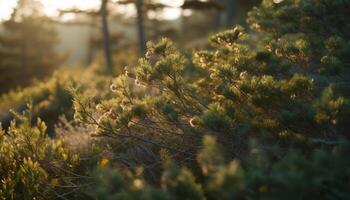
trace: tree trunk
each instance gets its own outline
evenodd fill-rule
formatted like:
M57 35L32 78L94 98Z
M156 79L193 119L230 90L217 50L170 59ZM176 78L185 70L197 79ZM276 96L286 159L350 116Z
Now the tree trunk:
M215 16L213 26L214 31L219 31L222 27L222 20L223 14L221 10L217 10ZM221 5L224 5L225 4L224 0L217 0L215 1Z
M226 6L227 11L226 26L226 28L231 28L234 24L235 23L236 9L237 5L236 0L227 0L227 8Z
M113 71L112 53L111 49L110 40L109 30L108 23L108 19L107 6L108 0L102 0L101 4L100 15L101 13L102 27L102 32L104 44L105 63L107 68L107 73L112 73Z
M142 10L143 4L143 0L136 0L135 4L137 12L137 25L138 31L139 47L140 55L144 55L146 50L145 32L144 30L143 21L143 14Z

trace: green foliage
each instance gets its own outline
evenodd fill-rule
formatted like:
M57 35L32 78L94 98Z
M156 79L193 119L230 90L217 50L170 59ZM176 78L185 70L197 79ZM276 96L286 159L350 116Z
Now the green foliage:
M0 68L1 72L0 81L0 94L16 88L30 85L33 79L42 79L52 74L55 69L61 64L65 56L59 55L55 52L54 47L57 42L57 36L55 31L49 23L49 19L41 12L41 8L37 1L20 0L17 6L12 13L11 18L3 23L5 32L0 35Z
M79 156L68 153L60 140L51 140L47 135L45 123L38 119L35 126L31 125L32 121L31 110L21 115L15 112L16 120L12 121L11 125L7 131L1 129L0 134L0 178L1 182L0 191L0 199L20 199L49 198L55 196L55 190L62 192L60 185L67 184L67 187L76 180L68 178L70 172L75 170L79 163ZM33 107L29 106L30 110Z
M102 138L114 139L113 147L107 144L104 151L87 158L84 174L95 168L94 161L100 160L94 177L89 177L90 189L85 194L94 199L315 199L349 199L349 136L348 123L350 118L348 57L349 51L349 12L350 2L346 0L285 0L279 1L265 0L249 14L248 23L256 32L247 32L240 26L215 35L209 38L211 49L194 52L192 57L185 57L169 39L162 39L158 43L148 42L146 56L140 59L136 67L126 67L125 74L120 75L110 82L108 78L94 76L92 83L71 88L76 121L85 124L89 135L104 143ZM29 188L18 193L36 196L42 193L43 187L26 176L31 173L35 179L46 181L48 177L57 175L57 171L50 171L36 159L24 156L19 159L23 166L15 169ZM7 178L6 195L14 194L17 188L13 178ZM62 165L70 162L68 153L53 157L63 160ZM44 148L52 142L45 141L40 147ZM39 143L34 138L28 144ZM9 163L6 156L0 162ZM26 129L33 130L27 121ZM17 128L13 124L8 132ZM9 160L19 160L10 156ZM9 147L16 146L10 142Z
M348 143L344 142L331 153L326 151L318 150L314 152L308 157L297 151L292 150L286 154L286 156L277 162L266 162L266 157L256 148L252 149L249 160L246 166L242 165L237 159L226 164L220 157L222 156L221 152L217 150L218 145L212 137L208 136L204 138L203 147L198 157L198 161L201 168L200 176L195 177L192 172L185 168L180 168L168 161L164 168L162 179L161 188L157 189L149 185L141 178L136 175L123 176L119 171L103 169L97 176L97 190L92 195L98 198L109 199L227 199L307 199L311 198L326 199L345 199L349 198L349 172L347 169L350 163L350 159L347 155L350 149Z
M26 102L32 101L33 105L33 111L32 115L38 116L43 119L49 127L49 131L52 132L53 131L53 127L57 120L60 115L66 115L69 120L73 117L72 102L72 96L66 89L70 84L74 84L76 80L75 76L68 72L60 71L59 73L55 73L47 82L38 83L26 88L9 92L0 96L0 120L4 127L8 127L13 116L9 111L12 109L16 111L21 112L26 108Z
M165 191L169 191L168 192L173 199L203 199L203 192L201 186L195 182L195 178L189 170L185 168L180 169L172 163L168 161L165 166L165 171L162 176L162 187Z
M210 38L211 49L194 52L192 58L187 58L180 53L172 42L167 39L163 39L157 43L150 42L145 57L139 60L139 65L133 68L126 68L125 74L116 78L110 87L111 96L99 102L90 100L90 96L80 97L80 93L75 93L75 101L82 101L76 110L77 119L96 126L95 136L104 136L115 139L120 143L121 150L115 153L120 156L134 152L142 157L142 161L136 162L134 156L123 157L130 163L139 163L148 169L144 171L151 174L160 167L158 151L163 149L174 162L166 162L163 173L158 175L164 198L185 199L245 199L272 199L343 198L347 197L349 174L344 171L349 162L345 155L336 150L346 148L341 145L342 138L349 138L346 123L349 119L349 93L345 92L348 88L348 62L345 57L349 36L344 27L348 27L348 13L344 8L349 6L349 1L335 1L319 0L274 2L270 0L264 0L261 5L250 13L248 21L253 28L262 34L248 34L240 27L225 31ZM212 137L205 137L203 146L201 140L205 134L215 136L224 153L220 153ZM131 188L123 186L122 195L129 195ZM180 163L187 167L179 168L173 163ZM131 184L133 179L129 177L125 184ZM142 178L146 192L149 188ZM149 162L154 162L153 168L149 168ZM255 141L255 147L250 146L251 141ZM324 19L319 18L322 9ZM191 68L191 74L185 73ZM334 26L327 25L332 21ZM340 176L342 170L344 177Z
M106 136L117 139L123 146L123 150L116 153L122 155L134 148L129 145L141 146L148 145L146 157L154 157L159 149L165 149L176 162L191 166L191 172L187 168L179 169L173 164L165 165L161 187L165 193L169 193L169 197L185 199L218 199L249 198L276 199L287 198L282 194L290 194L291 199L298 199L319 197L346 198L346 181L350 175L344 174L344 186L338 186L338 169L345 167L348 159L329 150L339 148L341 138L348 137L346 122L349 118L349 104L348 81L345 77L349 77L347 54L349 35L345 28L349 25L348 18L349 14L346 10L350 5L348 1L335 1L319 0L297 1L288 0L277 2L266 0L249 14L248 24L262 34L247 34L241 26L212 36L209 41L213 49L194 52L192 58L187 58L180 53L172 42L164 38L158 43L148 43L148 51L135 68L127 68L124 76L117 77L110 88L113 95L99 103L97 111L88 101L77 112L84 111L89 118L79 118L87 123L96 125L96 136ZM215 135L225 154L219 154L212 139L205 138L204 149L200 154L196 153L202 146L200 141L204 134ZM250 151L260 151L259 156L246 159L252 156ZM331 179L330 189L322 185ZM253 150L248 144L254 140L256 146ZM328 172L329 163L336 163ZM198 157L199 163L189 161ZM191 67L192 74L185 73ZM134 158L127 158L131 163ZM197 169L202 169L199 176ZM223 160L234 160L227 163Z

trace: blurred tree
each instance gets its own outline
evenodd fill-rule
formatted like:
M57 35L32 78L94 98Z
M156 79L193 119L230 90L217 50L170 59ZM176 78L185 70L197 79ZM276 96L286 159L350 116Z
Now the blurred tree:
M94 17L100 17L101 21L101 30L103 41L104 53L106 69L104 70L109 74L113 72L113 65L112 54L111 41L109 28L108 19L108 6L109 0L101 0L101 5L99 9L100 10L94 11L96 10L85 10L77 9L61 10L61 15L66 13L85 14Z
M214 20L213 29L217 31L223 28L228 28L232 27L235 23L245 23L244 20L248 11L255 5L259 4L260 0L210 0L206 1L196 0L185 0L181 8L183 9L187 9L200 11L215 10L216 12Z
M222 5L221 3L220 5L220 1L216 1L212 0L208 1L192 0L185 0L182 6L180 6L184 9L192 9L201 10L214 9L212 8L219 10L223 8Z
M146 32L144 27L145 19L145 14L147 14L149 10L150 11L155 11L161 9L163 9L170 6L166 5L153 0L145 0L147 1L141 0L120 0L116 2L121 5L134 4L136 9L137 19L137 23L136 21L138 34L139 47L140 55L144 55L146 51Z
M101 4L100 11L99 11L101 16L102 24L102 32L104 41L104 45L105 59L107 68L107 72L110 73L112 72L113 67L111 51L110 40L109 34L108 17L108 13L107 8L108 0L101 0Z
M88 10L73 9L65 10L61 10L61 14L69 13L82 14L86 14L92 17L100 17L102 26L101 25L101 30L102 34L105 59L107 69L106 71L110 74L113 70L112 47L113 43L118 42L115 40L123 36L121 34L111 35L109 30L108 21L108 6L109 0L101 0L101 6L98 11ZM160 8L164 8L166 5L160 3L156 3L152 1L134 0L121 0L113 2L119 5L123 5L134 4L136 9L139 46L140 55L144 55L146 48L146 36L144 28L144 15L147 11L151 10L155 10ZM95 41L101 41L95 39Z
M221 12L217 12L215 16L214 25L213 24L214 30L214 31L218 31L221 27L221 22L223 17L223 13ZM225 0L217 0L218 3L222 5L223 5L224 1Z
M139 49L140 55L142 55L145 53L146 49L146 39L144 27L144 10L145 2L142 0L122 0L116 2L121 5L134 4L136 9L137 19L137 29L138 33ZM148 5L147 3L146 1L146 5Z
M136 4L135 2L137 13L137 22L138 32L139 42L140 54L143 55L145 53L146 49L146 43L144 30L143 21L143 15L142 10L143 4L143 0L136 0Z
M226 16L226 10L225 6L226 0L211 0L207 1L193 0L185 0L182 5L183 13L189 10L191 14L187 16L183 16L183 35L186 35L186 41L185 42L186 46L191 48L196 47L200 44L205 44L207 40L203 33L207 33L214 31L218 31L222 28L223 24L223 20ZM189 46L187 41L196 41L189 44ZM190 35L192 39L187 39ZM208 21L212 21L213 22L208 24ZM195 33L196 30L200 30L199 32Z
M19 0L18 4L12 13L11 18L3 23L5 31L0 37L0 93L5 92L16 87L29 85L34 78L41 79L51 74L64 60L64 56L58 54L54 51L54 47L58 40L57 35L53 27L48 24L49 20L42 12L42 5L34 0Z
M244 24L246 23L246 20L248 12L255 6L258 6L261 2L261 0L234 0L238 3L236 3L235 11L236 11L234 16L233 16L236 20L235 19L235 23ZM232 25L231 26L232 28Z
M181 7L183 9L187 9L201 11L205 11L212 10L216 11L216 12L213 23L213 27L214 31L219 31L222 27L222 21L225 16L225 26L227 27L231 25L232 24L233 26L233 19L235 14L236 0L211 0L207 1L195 0L186 0Z
M237 2L236 0L227 0L226 5L227 18L226 19L226 27L229 28L234 25L235 21L236 12Z

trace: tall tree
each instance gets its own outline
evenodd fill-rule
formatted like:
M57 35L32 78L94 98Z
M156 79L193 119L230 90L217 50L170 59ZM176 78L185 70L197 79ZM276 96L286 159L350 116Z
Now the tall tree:
M105 70L108 74L113 72L113 64L112 53L111 42L109 26L108 19L108 6L109 0L101 0L101 2L99 10L87 10L75 9L61 10L61 15L63 14L70 13L81 14L85 14L94 18L99 17L101 21L101 33L103 40L104 53L105 61Z
M135 5L136 5L137 15L137 24L138 30L139 46L139 50L141 55L143 55L145 53L146 49L146 43L144 27L143 10L142 12L143 4L143 0L136 0Z
M107 8L108 0L102 0L101 3L100 13L101 17L102 27L102 32L104 44L105 59L107 68L107 72L110 73L113 71L112 54L112 52L110 44L110 39L108 21L108 13Z
M166 4L159 3L152 0L146 0L148 1L142 0L120 0L116 2L121 5L123 5L134 4L136 9L137 18L136 25L137 23L137 28L139 45L139 49L140 55L144 54L146 50L146 32L144 27L145 19L145 13L146 13L151 10L153 11L161 9L168 7Z
M214 30L214 31L218 31L221 28L222 24L223 12L221 12L220 10L216 13L213 26ZM224 5L224 1L226 0L216 0L217 3L221 5Z
M247 12L255 5L259 5L257 4L260 3L260 0L210 0L206 1L196 0L185 0L181 8L201 11L212 10L216 10L216 12L213 25L213 29L216 31L223 28L230 28L237 23L244 24Z
M6 92L16 87L29 85L34 78L38 79L42 79L51 74L63 61L63 56L56 53L54 49L55 45L58 41L57 35L55 29L50 25L50 21L43 13L41 4L34 0L19 0L17 6L12 13L11 18L3 23L5 31L0 37L0 92Z
M226 5L227 16L226 21L226 27L229 28L234 25L235 21L236 13L237 4L236 0L227 0Z
M213 27L214 31L219 31L217 30L221 29L222 23L222 19L224 15L223 9L224 10L226 9L225 4L227 0L212 0L208 1L192 0L185 0L182 6L180 7L183 9L189 9L193 10L202 11L215 10L216 12L213 23Z

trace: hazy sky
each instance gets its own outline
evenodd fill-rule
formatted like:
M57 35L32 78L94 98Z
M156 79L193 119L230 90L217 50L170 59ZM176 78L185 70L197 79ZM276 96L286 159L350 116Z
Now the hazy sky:
M65 9L74 7L82 9L86 9L95 8L99 6L101 0L38 0L43 3L44 7L44 11L47 15L52 16L56 16L57 14L57 10L60 9ZM17 0L0 0L0 20L2 20L7 19L10 15L14 6L16 5ZM163 11L163 18L168 19L174 19L180 16L180 10L176 8L169 8ZM183 0L159 0L159 2L165 3L174 7L179 6L183 3ZM129 12L133 10L125 10L126 8L121 12ZM113 0L111 1L115 1L117 0Z

